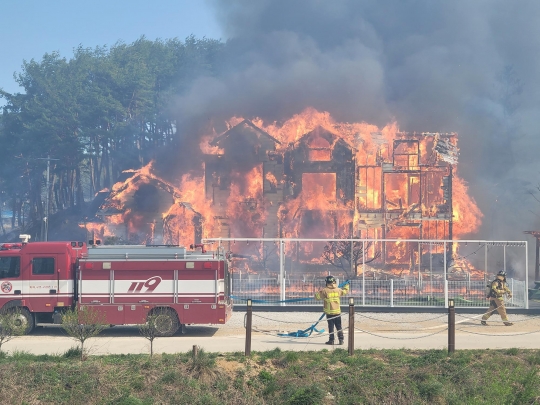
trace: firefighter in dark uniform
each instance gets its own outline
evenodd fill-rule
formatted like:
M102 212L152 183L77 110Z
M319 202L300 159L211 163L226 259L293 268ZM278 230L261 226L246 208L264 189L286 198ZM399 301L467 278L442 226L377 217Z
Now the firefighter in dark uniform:
M337 287L336 280L333 276L327 276L325 280L326 283L326 287L315 294L315 298L318 300L324 300L323 307L327 320L329 332L329 341L325 343L329 345L334 345L334 327L337 331L339 345L343 345L344 341L344 337L341 320L341 314L340 297L347 294L349 290L349 284L347 283L342 289Z
M488 298L490 299L490 306L487 312L483 315L481 324L485 326L487 325L487 321L492 314L497 310L500 315L505 326L512 326L514 323L509 322L505 308L504 297L506 294L510 299L512 296L511 292L507 285L506 278L506 272L502 271L499 271L495 280L491 282L490 290Z

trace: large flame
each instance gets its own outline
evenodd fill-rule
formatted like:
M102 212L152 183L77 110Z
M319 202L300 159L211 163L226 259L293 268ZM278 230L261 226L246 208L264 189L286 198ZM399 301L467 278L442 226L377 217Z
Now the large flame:
M244 117L233 117L226 123L229 129L245 124L252 133L266 133L272 140L273 150L264 150L263 141L254 142L241 151L233 151L237 167L219 166L220 162L227 161L227 149L220 141L222 134L212 132L201 138L200 150L207 157L212 157L216 170L207 165L205 175L201 176L199 167L179 179L166 181L156 174L151 164L133 172L132 178L114 185L108 205L120 212L106 217L105 223L89 224L88 228L103 236L112 236L122 226L131 234L154 235L148 217L136 213L129 202L141 184L154 184L173 195L173 202L161 214L164 242L190 245L198 237L309 237L313 238L350 237L421 239L444 239L448 237L448 223L452 221L454 239L478 231L483 216L469 192L465 181L459 177L457 165L441 162L434 151L439 134L405 134L400 132L397 123L393 122L382 128L366 123L337 123L328 113L309 108L284 122L265 122L257 117L246 124ZM302 162L312 164L313 170L307 170L294 180L273 167L299 164L283 160L290 150L307 149ZM405 242L387 248L385 260L411 264L420 260L417 248ZM337 148L349 151L352 177L346 187L339 168L329 172L324 168L332 167ZM319 247L307 244L302 247L287 248L287 255L297 254L314 264L321 261ZM451 214L441 191L442 177L451 175L452 179ZM269 247L244 247L242 252L262 258ZM451 134L445 141L457 149L457 136ZM354 195L347 195L345 188L354 189Z
M455 225L454 234L456 238L469 234L472 234L478 230L481 224L481 219L483 215L477 205L473 197L468 194L468 187L463 179L456 175L453 180L453 220Z

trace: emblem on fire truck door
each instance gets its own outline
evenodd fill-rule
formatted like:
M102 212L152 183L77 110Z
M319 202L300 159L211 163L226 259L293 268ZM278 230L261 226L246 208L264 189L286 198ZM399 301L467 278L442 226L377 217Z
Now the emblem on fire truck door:
M0 288L3 293L7 293L11 292L12 288L12 284L10 282L6 281L1 283Z
M127 292L130 293L146 293L153 292L161 282L162 278L158 276L154 276L145 281L138 281L132 282ZM143 288L146 288L146 290L142 291Z

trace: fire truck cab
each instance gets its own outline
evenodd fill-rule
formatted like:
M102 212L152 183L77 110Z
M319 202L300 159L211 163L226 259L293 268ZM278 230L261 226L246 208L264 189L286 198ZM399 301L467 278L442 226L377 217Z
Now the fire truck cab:
M230 297L230 279L226 260L222 252L190 251L180 246L155 246L133 245L111 246L88 246L83 242L35 242L31 243L0 243L0 310L10 310L17 307L28 334L38 324L61 323L62 313L69 307L92 308L98 312L103 322L111 325L144 324L151 313L159 317L158 335L169 336L177 332L180 327L187 324L224 324L232 315L232 303Z

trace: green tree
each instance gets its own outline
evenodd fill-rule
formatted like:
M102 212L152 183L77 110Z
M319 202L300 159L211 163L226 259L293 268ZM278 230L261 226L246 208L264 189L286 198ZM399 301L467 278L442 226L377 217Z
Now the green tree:
M187 90L196 77L216 75L225 45L219 41L191 36L184 41L176 39L151 41L143 37L130 44L117 43L110 47L85 48L81 46L75 49L72 58L68 59L55 52L46 54L39 60L25 61L15 79L24 91L12 94L0 90L0 97L6 101L0 120L0 202L6 202L13 211L12 226L28 226L41 223L45 215L43 202L45 194L45 162L41 159L50 156L57 159L51 166L49 198L52 213L66 207L79 211L84 206L83 182L90 185L86 199L105 187L111 187L123 170L141 167L168 150L174 150L179 144L183 117L179 116L170 108L176 96Z

